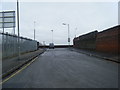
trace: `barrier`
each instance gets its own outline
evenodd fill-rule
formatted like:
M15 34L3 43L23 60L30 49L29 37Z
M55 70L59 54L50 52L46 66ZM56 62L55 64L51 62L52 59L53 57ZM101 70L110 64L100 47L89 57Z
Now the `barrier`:
M120 26L115 26L117 27L110 28L101 32L99 32L97 36L96 47L97 52L98 51L112 53L118 53L118 46L120 43L118 40L120 38L118 37L120 34Z
M86 49L95 50L96 48L96 39L98 31L94 31L89 33L78 37L73 40L74 43L74 47L82 49Z
M96 32L98 31L91 32L87 34L74 38L73 43L74 43L74 47L76 48L85 49L95 50L100 52L115 53L120 53L120 51L118 47L119 47L120 41L119 43L120 33L120 25L113 27L106 30L100 31L102 32Z
M1 41L0 45L2 45L2 58L3 60L8 58L18 56L18 36L14 35L11 35L7 33L0 33L0 38L2 38L2 43ZM25 53L32 51L38 50L37 49L38 45L37 44L38 42L34 40L22 37L19 38L20 42L19 45L20 43L20 54Z

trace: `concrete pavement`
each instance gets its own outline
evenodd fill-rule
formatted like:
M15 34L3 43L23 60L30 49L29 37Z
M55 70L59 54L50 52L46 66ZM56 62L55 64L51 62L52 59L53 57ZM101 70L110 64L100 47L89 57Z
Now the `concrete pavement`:
M74 51L70 51L69 49L65 48L60 48L56 49L49 49L44 53L33 63L28 67L13 77L3 84L3 88L117 88L118 86L118 64L113 62L108 61L99 59L100 58L91 57L84 54L78 53Z

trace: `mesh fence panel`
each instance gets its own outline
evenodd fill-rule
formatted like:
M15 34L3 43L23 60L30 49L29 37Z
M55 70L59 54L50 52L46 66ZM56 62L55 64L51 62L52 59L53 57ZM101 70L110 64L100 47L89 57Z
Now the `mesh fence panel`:
M5 59L11 57L18 56L18 37L13 35L6 34L0 33L1 38L0 36L1 39L2 37L2 43L3 45L2 50L3 48L2 52L3 56L2 54L4 60ZM25 53L32 51L37 50L37 41L25 38L21 37L19 38L20 44L20 54Z
M1 78L2 72L2 35L0 33L0 82L2 82L2 76ZM2 90L2 84L0 84L0 90Z

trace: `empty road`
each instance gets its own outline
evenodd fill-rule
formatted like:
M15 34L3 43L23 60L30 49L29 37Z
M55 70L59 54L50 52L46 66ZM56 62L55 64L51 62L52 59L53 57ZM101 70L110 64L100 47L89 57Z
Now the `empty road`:
M35 60L32 64L16 75L3 84L3 88L117 88L118 86L118 64L113 62L104 60L97 58L85 55L85 54L78 53L74 51L72 51L66 48L58 48L56 49L49 49Z

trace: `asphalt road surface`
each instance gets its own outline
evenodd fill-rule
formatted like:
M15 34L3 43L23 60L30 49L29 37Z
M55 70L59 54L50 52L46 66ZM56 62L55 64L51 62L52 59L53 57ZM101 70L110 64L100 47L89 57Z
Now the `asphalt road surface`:
M70 51L69 49L65 48L58 48L56 49L49 49L44 53L33 63L25 69L13 77L3 84L3 88L117 88L118 86L118 64L113 62L104 60L97 58L85 55L85 54L78 53L74 51Z

